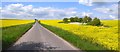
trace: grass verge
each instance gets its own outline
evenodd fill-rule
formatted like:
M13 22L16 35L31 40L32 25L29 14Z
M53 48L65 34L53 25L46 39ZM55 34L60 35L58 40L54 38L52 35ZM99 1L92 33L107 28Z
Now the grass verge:
M4 27L0 28L1 30L2 28L2 49L5 50L6 49L19 39L22 35L32 27L33 23L27 23L29 24L16 25L17 26Z
M86 40L81 39L80 37L72 33L67 31L60 28L59 28L52 26L44 24L40 24L43 26L54 33L61 37L72 44L73 45L82 50L88 52L115 52L117 51L109 50L106 48L104 48L104 47L97 44L93 44L90 42Z

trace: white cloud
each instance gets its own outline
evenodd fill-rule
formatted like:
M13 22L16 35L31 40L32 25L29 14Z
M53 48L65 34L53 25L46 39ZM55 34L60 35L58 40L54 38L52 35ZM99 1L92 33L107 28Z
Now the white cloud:
M24 6L21 4L11 4L7 6L4 6L6 7L2 9L4 9L12 11L17 11L15 10L19 11L23 9L20 8Z
M93 10L94 10L101 13L105 13L107 16L104 18L117 19L118 17L117 13L118 15L118 4L113 4L107 7L103 6L103 7L94 8Z
M114 14L118 14L118 4L114 4L111 6L112 12Z
M117 20L117 16L109 15L109 17L115 20Z
M79 4L82 4L88 6L92 6L92 0L79 0Z
M2 8L3 7L0 7L0 11Z
M108 13L112 11L110 8L102 7L100 8L96 8L93 10L99 11L97 12Z
M93 0L93 2L119 2L119 0Z
M118 8L118 4L113 4L112 7L114 7Z
M1 8L0 6L0 9L2 14L2 18L8 18L23 19L36 19L34 18L41 19L61 19L65 17L77 16L81 17L86 16L93 16L94 14L88 10L88 12L79 12L78 13L77 8L73 7L74 8L66 8L62 9L49 7L37 7L37 8L32 5L25 5L17 3L18 4L14 4L6 5L6 6ZM110 13L111 12L112 13L116 13L114 8L114 11L112 8L112 10L109 8L101 7L103 8L96 8L93 10L99 11L97 12ZM103 15L99 16L95 16L98 17L101 19L105 19L108 18L109 20L109 17L113 19L117 19L115 17L117 16L111 15L107 15L104 17L100 17L105 15ZM113 4L115 5L111 5L115 7L117 5Z
M32 11L33 7L32 5L28 5L28 6L21 7L21 9L22 9L26 12Z
M118 14L118 4L114 4L108 7L103 6L103 7L94 8L93 10L104 13L114 14Z
M90 12L82 12L82 14L81 12L82 16L90 16L94 13Z
M109 17L114 18L116 18L114 16L110 15L109 16Z
M32 19L36 18L41 19L61 19L65 17L75 16L77 13L76 8L72 8L60 9L49 7L40 7L36 8L31 5L26 5L26 6L22 4L18 4L20 3L16 4L11 4L4 7L3 8L1 11L2 15L2 18L16 18L27 19L25 18Z

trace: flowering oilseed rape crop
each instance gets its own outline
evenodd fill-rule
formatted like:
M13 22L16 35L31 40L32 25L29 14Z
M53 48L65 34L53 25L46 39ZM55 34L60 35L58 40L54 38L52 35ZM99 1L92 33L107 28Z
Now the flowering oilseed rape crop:
M116 20L102 20L103 25L107 26L108 27L100 26L99 27L97 26L83 25L72 24L58 23L59 22L63 20L40 20L42 24L45 24L56 27L66 30L75 34L79 36L81 37L79 38L82 38L91 42L92 43L98 44L110 50L118 50L118 21Z
M34 22L34 20L0 20L1 24L0 23L0 27L5 27L17 25L30 23Z

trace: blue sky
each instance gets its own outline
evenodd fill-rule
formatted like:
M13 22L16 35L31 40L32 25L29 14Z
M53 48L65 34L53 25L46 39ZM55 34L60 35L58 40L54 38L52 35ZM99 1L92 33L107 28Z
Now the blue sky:
M1 2L75 2L82 1L84 0L1 0ZM120 0L91 0L94 2L118 2Z
M114 20L118 18L117 12L118 14L117 6L118 6L117 2L95 2L88 4L90 3L78 2L2 2L2 6L0 6L1 8L2 18L11 18L15 19L13 18L18 19L35 19L33 18L42 19L62 19L66 17L68 18L74 16L83 17L87 15L88 16L93 17L91 18L97 17L104 20L105 19L110 20L108 19L112 19Z

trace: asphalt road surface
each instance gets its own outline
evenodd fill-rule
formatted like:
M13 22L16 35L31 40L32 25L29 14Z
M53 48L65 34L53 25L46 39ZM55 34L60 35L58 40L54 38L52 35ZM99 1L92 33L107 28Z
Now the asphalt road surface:
M45 28L42 26L37 22L36 22L31 29L27 32L15 43L14 44L14 45L7 49L10 50L80 50L78 49L77 48L73 46L69 43L58 36Z

